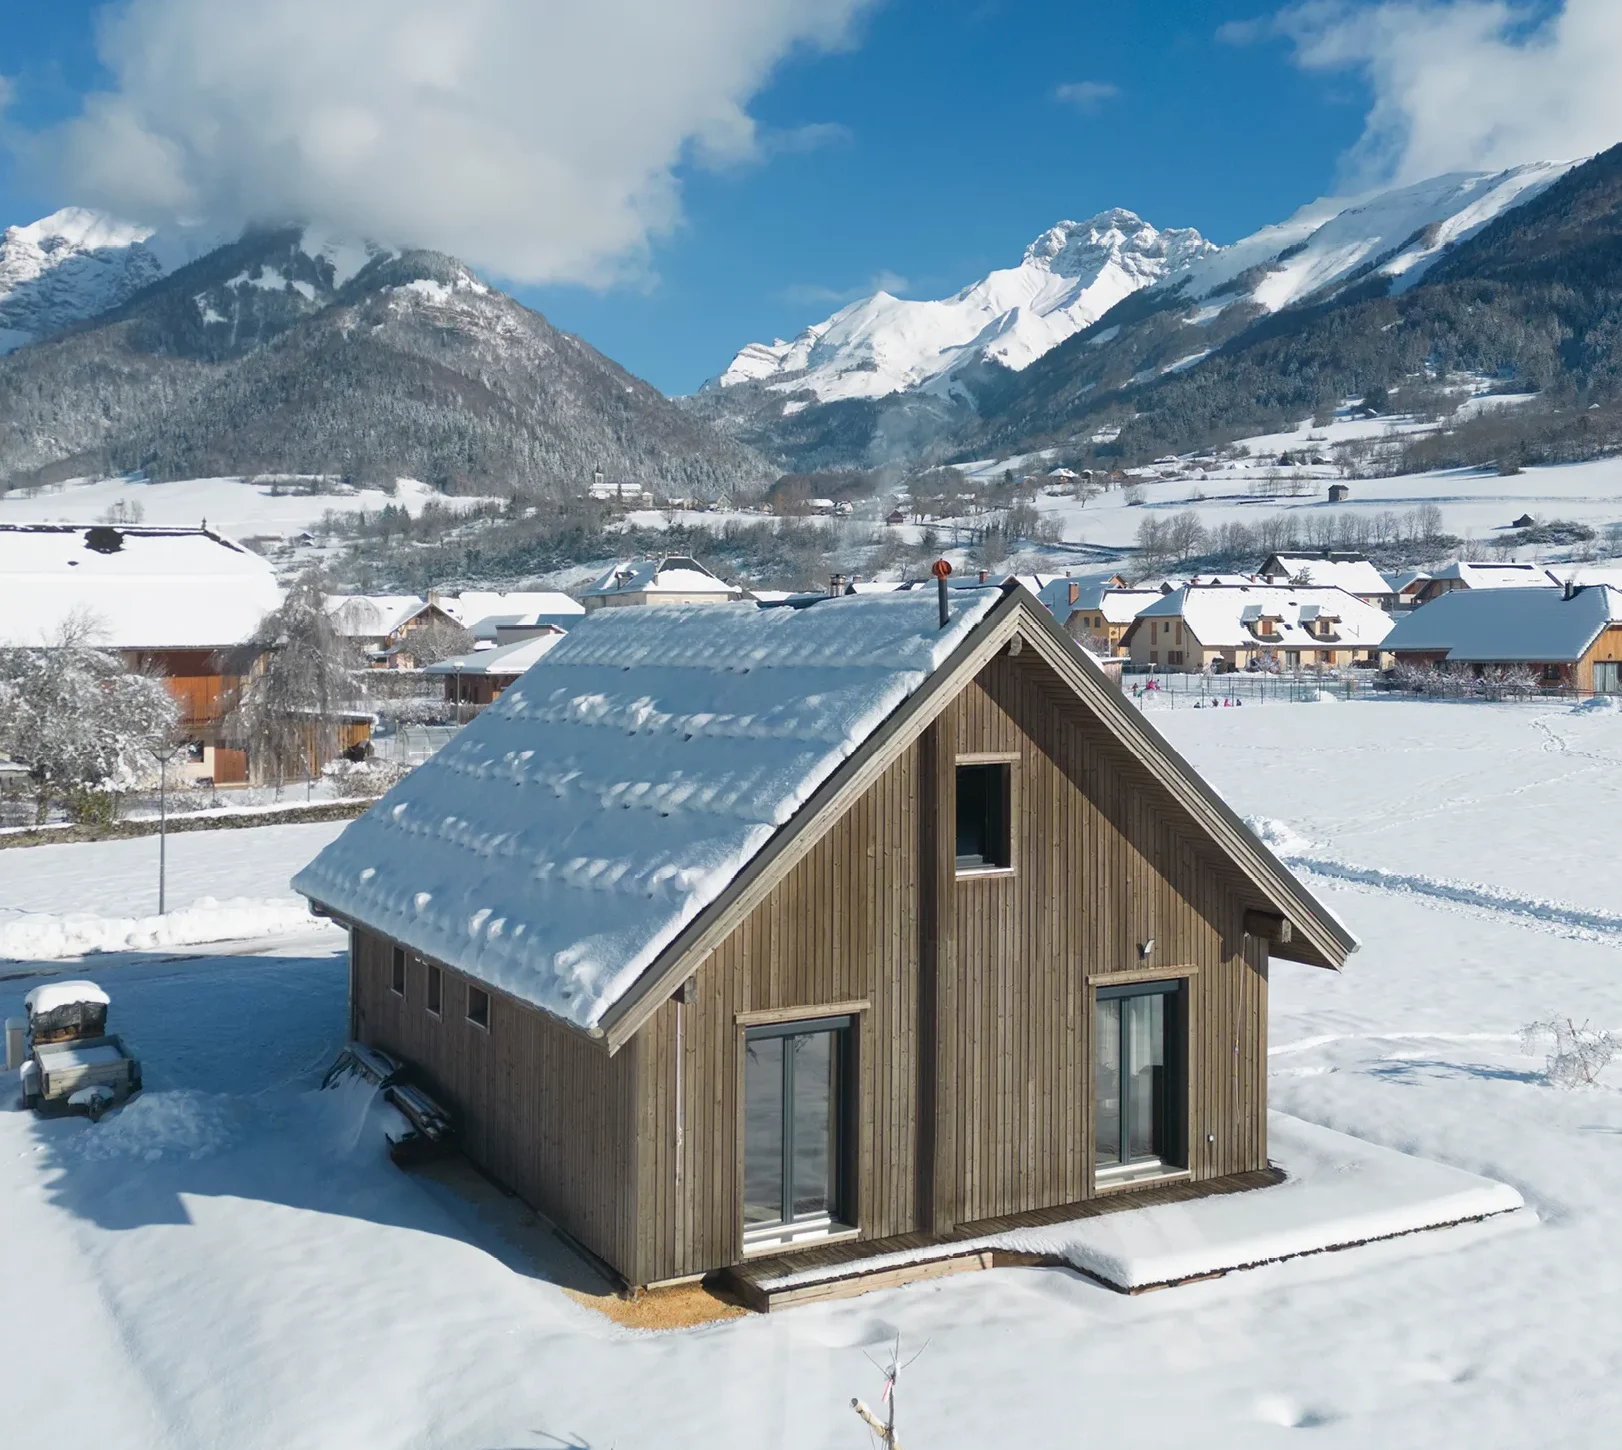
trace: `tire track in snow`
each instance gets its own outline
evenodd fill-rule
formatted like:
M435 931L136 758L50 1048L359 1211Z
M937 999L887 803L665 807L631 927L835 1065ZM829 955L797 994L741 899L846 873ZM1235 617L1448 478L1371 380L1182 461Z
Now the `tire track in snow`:
M1509 918L1524 926L1565 937L1622 943L1622 914L1514 893L1491 885L1362 866L1315 852L1315 843L1306 840L1280 821L1253 818L1248 823L1289 868L1341 884L1348 884L1399 895L1418 896L1451 906Z

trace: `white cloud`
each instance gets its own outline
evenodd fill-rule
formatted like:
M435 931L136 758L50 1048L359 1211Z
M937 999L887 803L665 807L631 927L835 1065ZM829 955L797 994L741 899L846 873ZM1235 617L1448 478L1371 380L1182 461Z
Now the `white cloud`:
M1358 183L1413 180L1458 169L1497 169L1532 160L1576 158L1606 149L1622 139L1622 4L1617 0L1566 0L1555 8L1513 4L1500 0L1391 0L1355 7L1340 0L1316 0L1281 12L1275 27L1295 42L1299 63L1313 70L1355 70L1365 75L1374 96L1363 135L1348 159L1349 180Z
M905 296L911 285L905 276L890 270L882 270L872 275L862 286L841 289L819 284L798 283L787 286L778 294L780 300L797 305L827 305L839 307L882 291L896 297Z
M1053 92L1055 100L1074 107L1085 114L1095 114L1106 101L1113 99L1120 94L1120 87L1110 82L1088 80L1059 84Z
M351 235L446 250L517 280L604 282L644 267L649 242L679 222L681 165L726 165L835 140L827 126L761 137L746 107L780 61L797 48L840 46L869 0L590 0L590 4L520 0L261 0L251 7L211 0L133 0L103 14L99 48L114 85L86 98L77 118L21 143L32 162L79 201L143 220L310 220Z

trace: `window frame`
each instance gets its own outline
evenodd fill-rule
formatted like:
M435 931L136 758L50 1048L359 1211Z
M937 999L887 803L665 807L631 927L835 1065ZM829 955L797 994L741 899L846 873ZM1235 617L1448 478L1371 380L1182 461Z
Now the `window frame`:
M1194 1125L1193 1083L1192 980L1198 973L1195 967L1167 967L1089 976L1090 995L1088 1079L1090 1106L1088 1117L1088 1162L1095 1195L1189 1177ZM1121 1157L1113 1164L1098 1163L1098 1115L1097 1072L1100 1046L1097 1033L1099 1002L1152 995L1170 998L1165 1046L1170 1079L1162 1109L1168 1119L1160 1126L1175 1142L1174 1154L1133 1162ZM1126 1103L1128 1080L1123 1070L1119 1113L1121 1141L1117 1149L1124 1145L1130 1113Z
M391 952L389 991L403 1001L407 999L409 975L409 957L404 946L394 945Z
M437 1018L443 1018L443 970L436 963L425 962L426 973L425 994L425 1010L431 1015Z
M783 1012L741 1015L737 1020L737 1192L735 1203L741 1252L747 1256L770 1255L858 1236L859 1094L860 1027L866 1003L834 1004L834 1009L809 1007ZM837 1140L833 1167L835 1208L828 1213L750 1225L745 1219L745 1179L747 1160L747 1055L750 1042L810 1035L821 1032L838 1033L837 1102L834 1112ZM792 1131L793 1101L788 1089L792 1073L790 1054L785 1052L781 1137L783 1153L783 1203L792 1213Z
M467 985L467 991L465 1005L465 1021L470 1025L486 1033L491 1031L491 997L488 990L470 981ZM483 1020L473 1014L475 998L482 998L484 1007Z
M1020 753L1015 751L997 752L960 752L954 758L952 823L954 874L959 881L1016 876L1019 870L1020 806ZM963 864L956 856L957 797L961 770L967 767L1001 766L1006 768L1006 796L1002 813L1007 835L1007 864Z

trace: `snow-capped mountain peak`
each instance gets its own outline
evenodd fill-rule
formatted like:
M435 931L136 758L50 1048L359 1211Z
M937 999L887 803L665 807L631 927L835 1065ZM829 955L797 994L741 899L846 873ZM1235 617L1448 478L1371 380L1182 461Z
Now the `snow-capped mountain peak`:
M123 221L89 209L69 206L31 224L8 227L0 237L0 354L121 304L138 290L219 245L225 238L205 228L176 228L163 231Z
M745 346L712 386L728 387L747 382L763 383L774 391L811 392L820 401L880 397L914 387L951 393L964 370L990 361L1017 371L1098 318L1126 296L1217 250L1191 229L1161 231L1126 209L1111 209L1083 222L1062 221L1031 242L1017 266L997 271L938 302L901 299L882 291L853 303L791 339Z

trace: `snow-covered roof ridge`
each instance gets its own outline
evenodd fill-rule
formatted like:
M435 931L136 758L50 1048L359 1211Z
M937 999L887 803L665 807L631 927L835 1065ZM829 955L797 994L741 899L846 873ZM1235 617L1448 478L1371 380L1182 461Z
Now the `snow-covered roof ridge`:
M1386 578L1369 559L1329 559L1308 554L1277 554L1268 559L1286 579L1300 579L1305 583L1338 587L1358 596L1381 595L1391 592Z
M427 600L417 595L339 595L327 595L326 607L338 632L346 637L359 638L389 635L427 607Z
M720 579L696 559L686 556L669 556L659 559L630 560L612 566L586 592L586 597L636 593L705 594L734 600L742 596L741 589Z
M1543 588L1558 582L1550 570L1536 563L1514 562L1483 563L1466 561L1454 561L1433 572L1431 577L1438 580L1460 580L1471 589L1518 588Z
M1589 585L1570 592L1553 586L1535 589L1462 589L1450 591L1398 619L1384 646L1393 653L1441 654L1451 663L1566 663L1580 659L1603 629L1622 622L1622 591L1603 585Z
M449 658L427 666L424 673L439 675L497 676L517 676L522 674L556 646L566 633L561 628L551 628L531 637Z
M594 610L442 751L406 778L294 878L295 888L335 911L583 1028L592 1028L684 927L710 903L841 764L942 664L1002 596L991 588L953 591L953 619L941 629L933 590L846 596L795 609L696 605Z
M241 644L251 637L264 615L281 604L281 591L268 561L211 530L122 525L0 524L0 645L30 646L48 643L70 616L90 617L98 627L97 643L116 649L217 648Z

